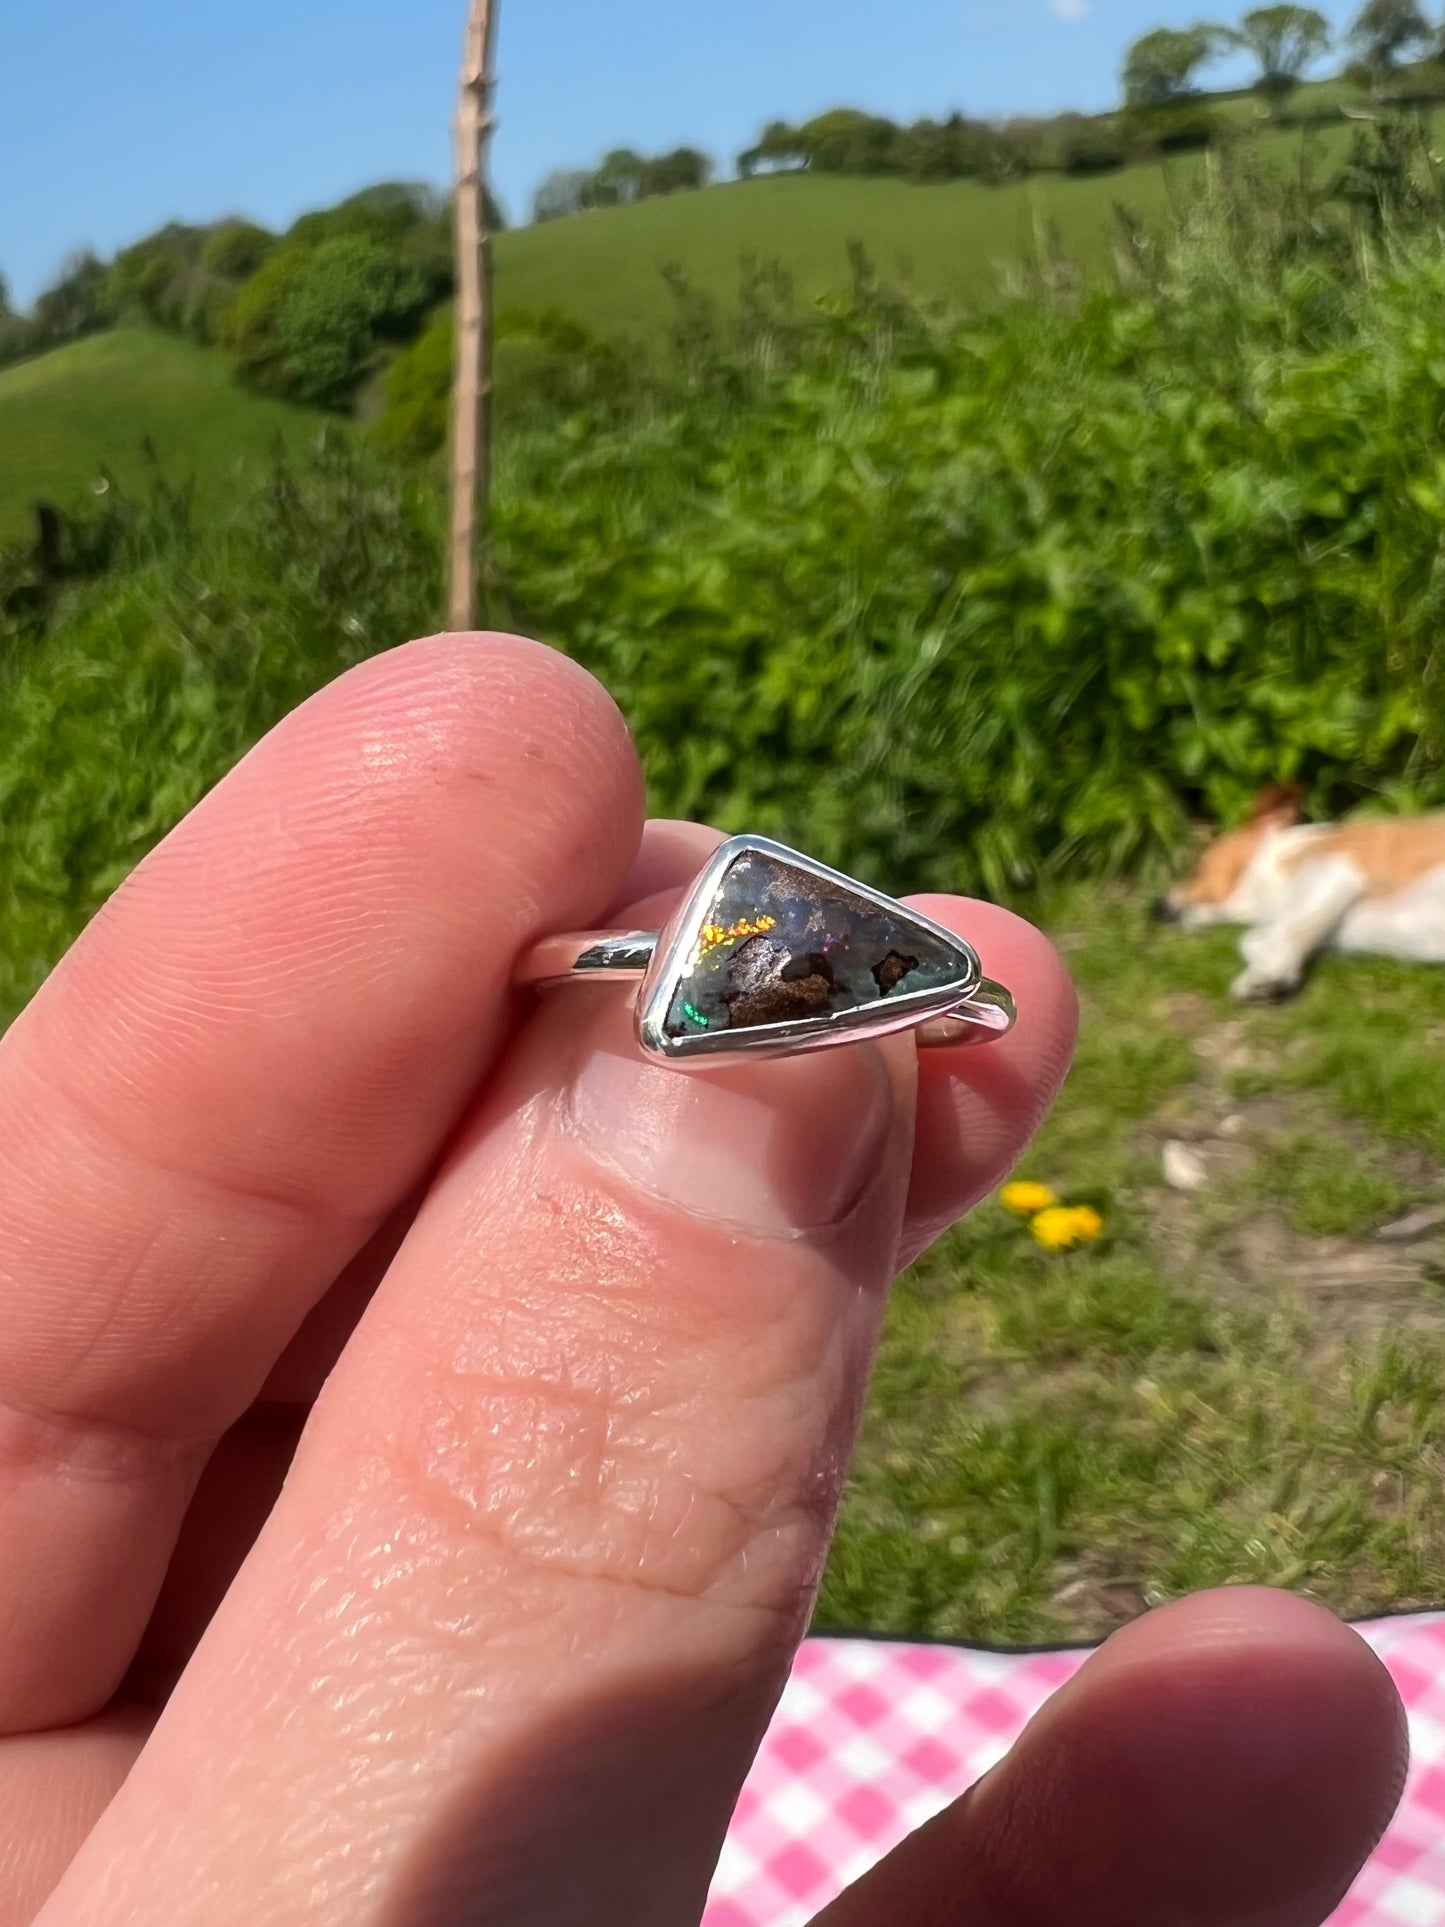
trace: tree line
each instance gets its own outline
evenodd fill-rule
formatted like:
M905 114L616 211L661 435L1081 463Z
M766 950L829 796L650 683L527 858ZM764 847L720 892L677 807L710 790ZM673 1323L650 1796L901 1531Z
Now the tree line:
M714 159L697 148L684 146L655 157L647 158L630 148L612 149L595 169L559 169L550 174L535 192L532 217L539 222L589 209L613 207L664 195L701 188L714 177Z
M775 120L736 158L739 175L802 171L856 175L895 175L922 181L973 178L998 184L1041 169L1085 172L1207 143L1220 128L1196 82L1209 64L1230 54L1247 53L1256 65L1253 85L1276 115L1333 41L1329 23L1317 9L1299 4L1251 8L1238 23L1151 31L1128 48L1122 70L1123 111L1109 116L1062 116L991 123L955 114L944 120L924 119L908 125L854 109L833 109L799 125ZM1430 22L1416 0L1368 0L1344 37L1354 56L1352 76L1381 93L1407 55L1445 56L1445 29Z
M1158 29L1138 39L1127 52L1122 76L1126 104L1158 107L1195 95L1200 72L1220 58L1236 52L1248 53L1257 67L1255 86L1278 113L1312 64L1332 48L1330 24L1316 8L1299 5L1272 5L1253 9L1235 26L1200 23L1186 29ZM1380 94L1407 54L1445 58L1445 26L1430 21L1416 0L1368 0L1344 35L1352 56L1350 74Z
M1185 29L1160 29L1143 36L1127 50L1122 68L1122 109L1104 117L1073 114L992 122L956 114L904 124L858 109L837 107L799 124L775 119L735 159L739 177L795 172L897 176L925 183L967 178L1000 185L1037 171L1088 173L1209 144L1222 125L1196 83L1210 64L1228 55L1246 53L1256 66L1252 85L1274 116L1282 115L1289 97L1333 44L1329 22L1316 8L1299 5L1253 7L1234 25L1199 24ZM534 219L545 220L705 185L714 176L711 158L689 147L651 161L627 147L613 151L594 169L557 170L544 181L534 200ZM1416 0L1368 0L1343 38L1352 55L1351 77L1382 94L1407 55L1445 59L1445 27L1431 23ZM1422 82L1427 93L1445 94L1445 74Z
M119 322L145 322L223 349L249 384L312 406L344 407L396 345L414 339L455 285L450 199L430 187L390 182L303 217L281 234L239 217L205 225L170 223L105 261L88 250L71 257L28 314L17 312L0 275L0 366ZM1220 124L1198 78L1222 54L1244 50L1256 62L1255 86L1275 114L1332 42L1328 22L1311 6L1274 5L1252 9L1235 25L1155 30L1129 47L1122 70L1124 108L1113 115L984 122L958 114L904 125L857 109L835 108L798 125L776 120L736 160L740 176L796 171L853 175L893 175L923 182L971 178L998 185L1044 169L1082 174L1209 143ZM683 147L649 158L628 147L612 150L594 169L557 170L538 189L533 214L539 220L700 188L714 177L714 161L698 148ZM1445 60L1445 28L1429 19L1417 0L1367 0L1345 35L1357 78L1383 96L1412 55ZM1429 92L1430 75L1417 67L1408 84Z
M15 311L0 280L0 366L114 325L146 324L220 348L249 386L307 405L343 409L394 347L415 337L433 311L455 292L455 254L450 198L423 184L389 183L366 189L332 208L306 213L281 234L239 217L204 226L169 223L104 262L89 250L72 257L26 315Z

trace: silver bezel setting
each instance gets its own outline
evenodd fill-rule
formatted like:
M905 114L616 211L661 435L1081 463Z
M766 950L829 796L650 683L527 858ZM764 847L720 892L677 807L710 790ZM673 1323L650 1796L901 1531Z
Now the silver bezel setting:
M981 961L971 945L925 915L770 838L744 834L720 844L661 933L637 1000L636 1037L644 1051L674 1063L685 1059L788 1055L905 1031L955 1010L975 993L984 981ZM749 853L766 857L848 892L872 908L912 923L959 956L960 972L958 982L814 1017L739 1030L671 1036L664 1027L719 887L734 863Z

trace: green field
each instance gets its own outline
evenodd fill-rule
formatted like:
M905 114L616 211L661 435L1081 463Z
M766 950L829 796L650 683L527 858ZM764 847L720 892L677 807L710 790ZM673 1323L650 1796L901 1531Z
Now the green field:
M1089 177L1041 176L999 189L968 182L923 187L892 179L778 177L730 184L508 232L496 246L500 307L562 308L602 335L658 339L676 310L663 271L679 266L693 287L725 305L736 300L744 259L783 263L804 300L848 283L850 245L860 242L884 280L965 305L994 303L1026 260L1056 254L1090 272L1107 268L1118 236L1117 207L1152 225L1190 203L1207 162L1195 155ZM278 434L294 446L319 419L238 389L218 357L178 338L125 329L85 340L0 373L0 542L22 529L28 505L37 495L64 501L93 482L107 465L122 481L135 473L147 435L173 478L196 477L204 498L215 498L237 466L270 448ZM1256 152L1278 165L1297 166L1302 136L1288 130L1261 136ZM1342 127L1305 137L1323 167L1343 151L1349 133Z
M282 403L256 398L238 387L218 357L180 338L127 329L90 337L0 373L0 543L24 531L29 504L38 497L64 503L111 471L122 484L140 474L143 442L149 437L164 471L177 483L195 478L203 504L219 504L240 471L263 459L279 438L293 449L313 434L321 418Z
M883 278L965 303L997 299L1009 272L1030 256L1052 227L1068 256L1092 267L1107 260L1117 201L1147 220L1166 213L1172 193L1187 187L1203 163L1187 160L1088 178L1043 177L999 189L968 181L922 187L894 179L780 176L647 201L630 208L591 211L503 236L496 250L501 304L563 307L603 333L654 336L673 310L662 270L676 263L695 287L724 302L734 299L744 258L784 262L803 296L817 295L847 282L849 245L861 242Z
M995 301L1024 262L1055 251L1087 271L1107 267L1119 233L1117 207L1152 225L1188 205L1208 162L1196 154L1089 176L1042 175L997 189L971 180L926 186L888 178L777 176L642 202L630 208L591 211L501 236L496 253L501 306L561 306L603 334L653 336L665 325L673 309L662 271L675 263L697 289L725 303L735 298L745 257L786 264L802 297L818 295L847 281L849 245L860 242L884 279L969 306ZM1298 166L1304 139L1318 167L1329 168L1346 150L1350 132L1342 126L1304 135L1290 129L1262 134L1255 149L1270 165Z
M1103 1214L1105 1239L1071 1254L1049 1254L994 1199L918 1267L896 1292L820 1611L825 1624L1029 1643L1100 1638L1148 1606L1212 1584L1265 1583L1298 1589L1351 1616L1441 1602L1445 1587L1445 1149L1437 1064L1413 1043L1445 1024L1445 971L1375 962L1328 959L1294 1005L1242 1010L1226 994L1238 965L1236 932L1193 937L1149 924L1143 902L1127 894L1080 891L1036 910L1062 948L1084 998L1080 1057L1060 1104L1019 1173ZM1167 1147L1184 1147L1201 1188L1176 1190L1165 1177Z

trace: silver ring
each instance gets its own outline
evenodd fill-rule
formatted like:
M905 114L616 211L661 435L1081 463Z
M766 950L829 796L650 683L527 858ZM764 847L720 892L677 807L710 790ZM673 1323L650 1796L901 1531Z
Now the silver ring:
M643 1050L673 1064L748 1056L781 1056L912 1029L922 1046L948 1046L991 1041L1013 1029L1017 1011L1010 991L986 978L973 946L928 917L769 838L740 835L719 846L661 932L597 931L546 938L521 959L514 980L521 986L642 979L636 1005L636 1033Z

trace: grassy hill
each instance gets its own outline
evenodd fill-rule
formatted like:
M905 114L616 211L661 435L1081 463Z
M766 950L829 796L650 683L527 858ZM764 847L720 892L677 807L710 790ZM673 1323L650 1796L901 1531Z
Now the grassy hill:
M997 297L1005 271L1028 256L1043 229L1053 222L1069 253L1085 263L1099 263L1107 249L1116 199L1149 217L1168 208L1167 170L1156 166L1080 180L1046 177L994 190L971 181L925 186L884 178L782 176L725 184L694 194L648 200L627 208L590 211L502 236L496 252L502 304L563 307L603 333L651 336L664 326L673 308L662 270L676 263L698 289L724 302L735 298L743 257L786 263L802 295L814 295L847 282L849 244L861 242L883 276L966 302Z
M846 283L850 243L861 243L883 277L968 305L995 301L1011 273L1042 247L1060 251L1087 271L1106 267L1116 235L1118 206L1147 222L1161 221L1196 194L1207 160L1196 154L1090 176L1039 175L1000 189L969 181L922 187L896 179L786 176L739 182L516 230L501 236L496 250L500 307L563 308L601 334L658 338L674 312L663 269L677 265L695 288L725 304L736 299L744 257L785 264L804 299ZM142 438L151 437L168 472L179 478L194 473L204 496L215 492L236 467L268 449L277 435L294 444L320 419L238 388L218 357L177 338L124 329L82 341L0 373L0 542L15 534L36 495L67 499L109 465L122 480L138 468ZM1351 135L1344 122L1318 131L1262 131L1253 150L1271 165L1295 168L1307 149L1324 169L1345 152Z
M698 288L723 301L735 297L743 256L782 261L793 271L800 295L818 294L847 280L849 243L861 242L883 276L969 304L996 299L1009 274L1046 239L1085 269L1105 266L1117 232L1116 205L1149 222L1162 219L1195 191L1207 162L1196 154L1089 176L1040 175L998 189L971 180L924 186L896 179L788 175L720 185L703 192L651 200L623 209L598 210L503 235L496 248L501 303L563 307L605 334L651 335L664 325L672 309L662 270L675 262ZM1256 146L1263 160L1295 166L1302 150L1298 130L1263 133ZM1344 125L1304 136L1324 163L1345 152L1350 131Z
M94 336L0 372L0 542L24 529L29 503L38 496L64 502L110 469L122 483L139 472L144 438L151 438L165 471L178 481L194 475L203 499L216 500L237 469L264 457L278 437L291 446L312 434L321 418L287 405L254 397L238 387L218 357L179 338L130 329Z

